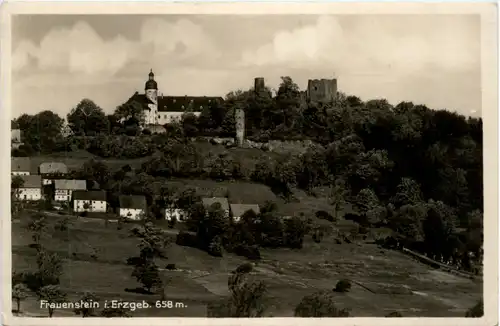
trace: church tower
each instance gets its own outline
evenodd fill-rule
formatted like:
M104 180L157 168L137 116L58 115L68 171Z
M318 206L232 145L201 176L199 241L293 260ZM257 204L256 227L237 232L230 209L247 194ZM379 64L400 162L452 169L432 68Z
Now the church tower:
M148 80L145 84L145 97L149 100L148 107L150 109L145 112L145 124L157 124L158 104L158 88L157 83L154 79L154 74L151 69Z

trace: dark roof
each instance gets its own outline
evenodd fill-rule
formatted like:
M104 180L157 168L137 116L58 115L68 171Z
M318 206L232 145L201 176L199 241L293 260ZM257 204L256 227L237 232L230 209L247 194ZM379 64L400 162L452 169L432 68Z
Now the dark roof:
M17 176L22 178L24 182L22 187L20 188L41 188L42 186L42 180L40 175L20 175L22 176Z
M29 157L12 157L11 160L11 171L31 171L31 161Z
M260 210L259 205L255 204L230 204L232 215L236 217L240 217L246 212L250 210L253 210L256 214L260 214Z
M158 89L157 84L157 83L154 79L154 74L151 70L148 76L149 77L147 82L145 84L145 90L152 89L158 90L156 89Z
M120 208L144 209L144 211L147 207L146 200L145 196L137 195L120 195L119 198Z
M40 174L49 174L64 173L68 173L68 170L67 165L61 162L45 162L40 164L39 169Z
M227 199L228 198L220 197L214 197L210 198L202 198L202 202L205 207L209 207L215 203L220 203L222 209L225 210L229 210L229 203Z
M158 98L158 112L199 112L206 108L218 103L222 103L224 101L222 97L190 96L163 96Z
M158 111L161 112L200 112L202 108L209 107L216 103L223 103L224 101L223 97L189 96L158 96ZM148 104L152 102L143 94L136 93L127 101L130 102L135 101L141 104L145 110L149 110Z
M97 190L91 191L77 190L73 192L73 199L76 200L91 200L106 201L106 192Z
M58 179L60 180L55 180L55 189L58 190L85 190L87 189L86 184L86 180L80 180L70 179L72 180Z

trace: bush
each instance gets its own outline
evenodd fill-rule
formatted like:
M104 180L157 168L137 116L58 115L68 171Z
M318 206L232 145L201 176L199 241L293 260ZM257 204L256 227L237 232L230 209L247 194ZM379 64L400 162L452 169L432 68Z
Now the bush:
M315 215L317 218L327 220L331 222L335 222L336 221L335 217L328 213L328 212L322 210L315 212Z
M349 311L346 309L340 309L336 307L334 303L334 299L331 293L322 291L304 297L295 309L295 317L349 317Z
M144 259L141 257L131 257L127 258L127 265L136 266L138 266L144 264Z
M176 270L176 265L172 263L168 264L166 266L167 271L168 270Z
M392 317L403 317L403 315L399 312L395 311L393 312L392 312L386 315L385 317L389 318Z
M219 241L212 241L209 246L208 249L208 253L213 256L218 257L222 257L223 255L222 250L222 246Z
M261 258L260 252L257 246L239 245L234 248L234 253L240 256L246 257L247 259L254 260L260 260Z
M250 263L245 263L237 267L236 272L237 273L243 274L246 273L250 273L253 269L253 265Z
M346 279L343 279L338 281L334 290L336 292L344 293L345 292L349 292L349 291L351 288L351 283L350 281Z
M191 233L183 231L180 231L177 236L176 239L176 244L182 246L187 246L192 247L199 248L199 243L196 234Z
M484 314L484 304L482 299L480 299L476 305L469 309L466 313L465 317L470 318L479 318L483 316Z

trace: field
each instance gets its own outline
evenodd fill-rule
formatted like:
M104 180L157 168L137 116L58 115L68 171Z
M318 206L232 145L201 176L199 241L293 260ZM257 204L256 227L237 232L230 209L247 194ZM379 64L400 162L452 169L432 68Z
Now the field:
M335 244L333 237L325 236L321 243L314 243L309 235L302 250L278 249L261 249L262 260L257 263L253 277L265 282L268 287L266 316L288 317L293 315L293 310L304 296L319 290L332 290L339 279L348 278L354 282L349 293L336 293L338 307L350 308L352 317L381 317L393 311L399 311L406 317L416 316L435 317L460 317L482 297L482 283L435 269L411 259L401 252L384 250L370 243ZM78 300L84 291L93 291L103 300L122 299L128 301L149 301L160 300L160 295L146 295L132 291L140 286L131 275L133 267L126 265L126 259L138 253L137 241L129 236L128 225L120 231L113 222L106 226L102 220L78 217L71 217L72 224L67 232L55 232L42 240L44 246L64 257L64 274L60 284L71 300ZM205 317L207 304L219 300L228 294L227 281L229 272L247 261L243 258L225 253L224 258L215 258L199 250L172 244L168 251L168 260L158 261L166 287L165 299L184 304L184 308L137 310L133 312L133 316L176 316ZM165 181L177 188L195 187L201 196L228 196L230 203L251 203L262 204L268 200L277 202L279 214L313 216L317 210L332 211L323 195L313 197L301 191L295 191L295 201L285 201L277 197L266 185L244 182L219 182L208 180L175 179ZM31 236L25 228L26 216L22 216L12 222L12 259L14 271L33 270L35 266L35 249L30 248ZM36 166L44 161L61 161L66 163L70 169L79 169L93 155L83 151L47 157L32 157L32 165ZM21 305L22 314L32 316L47 316L47 311L41 308L33 295ZM139 167L147 158L132 160L105 159L105 163L113 169L129 164L134 168ZM341 219L335 224L314 218L314 223L328 225L335 231L352 228L352 222ZM262 152L257 150L234 149L236 155L242 155L254 162ZM56 310L54 316L74 316L70 310ZM224 150L221 146L203 145L214 153ZM163 268L169 263L175 263L178 270L169 272ZM48 218L54 223L62 217L52 213ZM174 238L177 230L167 230ZM90 256L96 252L96 260Z
M319 244L314 242L308 237L302 250L277 249L261 251L262 260L257 263L254 277L265 282L268 288L267 316L293 316L293 310L302 297L315 291L332 289L340 278L348 278L354 282L350 293L336 294L338 306L351 309L351 316L361 317L374 316L381 317L392 311L400 311L404 316L449 317L461 317L482 295L482 283L436 270L411 259L399 252L383 250L372 244L336 244L327 237ZM126 265L125 260L138 252L136 239L129 237L127 227L119 231L112 222L106 227L102 220L73 217L70 229L65 232L56 232L42 240L47 249L57 252L64 257L64 274L60 284L72 300L78 300L84 291L91 291L97 294L101 300L153 301L160 299L160 295L146 295L128 291L140 286L131 275L132 267ZM228 295L227 284L228 273L246 261L241 257L225 254L223 258L215 258L199 250L172 244L168 251L168 260L158 262L166 287L166 300L183 303L184 308L136 310L133 316L178 316L201 317L206 316L206 305ZM35 249L29 248L31 237L24 227L26 219L22 217L12 223L13 259L13 268L16 272L33 269L35 265ZM34 296L22 303L23 314L33 316L46 316L47 312L39 306ZM70 310L57 310L54 316L74 316ZM178 271L168 271L163 269L167 263L175 263ZM54 224L61 216L52 213L49 217ZM91 252L97 252L97 259L90 258ZM176 231L170 230L173 237Z

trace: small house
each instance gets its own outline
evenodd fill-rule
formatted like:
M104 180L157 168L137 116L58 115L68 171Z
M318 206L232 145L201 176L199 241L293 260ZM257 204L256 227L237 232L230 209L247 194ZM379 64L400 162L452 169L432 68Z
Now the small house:
M207 209L216 203L219 203L226 216L229 217L230 215L230 207L227 198L223 197L212 197L210 198L202 198L202 203L206 210Z
M29 157L12 157L11 160L11 175L30 175L31 167L31 161Z
M17 199L28 201L37 201L42 199L42 180L40 175L19 175L18 177L22 179L22 184L19 188L14 190L15 195Z
M87 190L86 184L86 180L77 180L73 179L69 180L64 179L54 180L55 188L55 195L54 197L56 201L70 201L72 196L73 191L80 190Z
M232 218L233 216L234 221L238 222L244 214L248 211L252 210L255 214L259 214L260 210L259 205L255 204L231 204L230 206L231 212Z
M75 190L72 195L73 199L73 204L74 212L106 212L107 210L106 192L99 190L88 191L80 190Z
M134 220L139 220L142 216L146 214L147 210L147 204L145 196L139 195L121 195L119 198L119 206L120 204L119 213L120 217L125 217Z
M53 184L53 179L57 178L55 177L60 177L65 175L68 174L68 168L65 163L59 162L45 162L39 165L39 173L42 177L42 184L45 185Z

